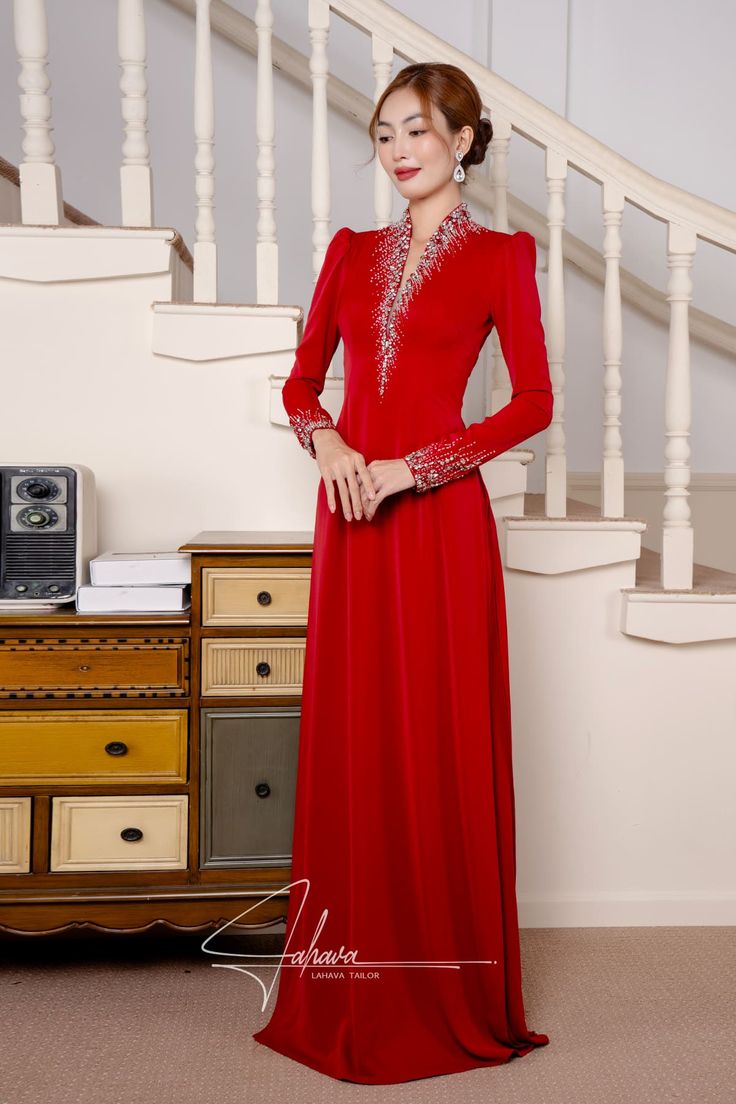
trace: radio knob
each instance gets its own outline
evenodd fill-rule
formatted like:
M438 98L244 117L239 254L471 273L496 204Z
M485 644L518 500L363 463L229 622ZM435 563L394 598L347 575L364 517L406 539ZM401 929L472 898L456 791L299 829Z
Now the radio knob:
M49 488L46 484L38 482L34 482L26 485L25 491L31 498L41 498L47 496L49 492Z

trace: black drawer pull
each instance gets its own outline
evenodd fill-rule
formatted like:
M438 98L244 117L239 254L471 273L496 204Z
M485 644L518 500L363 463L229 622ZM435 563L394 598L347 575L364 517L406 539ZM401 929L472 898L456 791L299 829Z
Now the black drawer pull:
M265 590L258 592L257 599L258 603L263 606L271 604L272 600L271 593Z
M260 798L264 798L270 795L271 790L269 784L266 782L261 782L255 785L255 791Z
M128 745L120 741L113 741L105 745L105 752L112 756L121 756L128 753Z
M141 840L143 837L143 832L141 829L134 827L127 827L121 831L120 835L123 840L132 842Z
M256 666L256 671L259 676L266 676L270 674L271 670L270 664L266 661L259 661Z

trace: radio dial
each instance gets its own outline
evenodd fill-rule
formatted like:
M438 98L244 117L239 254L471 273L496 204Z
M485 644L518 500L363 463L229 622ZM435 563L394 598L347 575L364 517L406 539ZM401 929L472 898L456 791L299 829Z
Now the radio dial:
M37 499L53 499L58 497L60 493L60 486L56 481L37 477L32 477L20 482L17 489L19 495L24 498Z
M18 523L26 528L35 529L50 527L58 522L58 514L52 508L42 509L28 507L18 513L17 517Z

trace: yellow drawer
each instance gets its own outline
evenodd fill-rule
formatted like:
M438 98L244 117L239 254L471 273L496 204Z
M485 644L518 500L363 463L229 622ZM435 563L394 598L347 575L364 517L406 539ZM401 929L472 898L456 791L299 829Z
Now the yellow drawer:
M301 695L306 638L255 638L215 638L202 640L201 684L201 696L236 696L244 694L268 697L278 695Z
M0 711L0 777L4 784L39 785L138 782L185 782L187 778L188 715L186 710L98 710Z
M110 640L106 638L75 641L50 639L34 642L23 640L6 640L0 643L0 697L34 696L42 691L53 697L70 698L84 696L112 697L144 695L148 697L186 696L189 685L189 643L187 639L163 640Z
M50 871L98 871L164 869L182 869L187 867L188 795L134 795L130 796L66 796L52 798L51 843Z
M202 625L207 626L249 626L284 625L305 626L307 622L311 573L310 567L277 569L236 567L230 568L203 567L202 572Z
M30 872L31 813L31 797L2 797L0 801L0 874Z

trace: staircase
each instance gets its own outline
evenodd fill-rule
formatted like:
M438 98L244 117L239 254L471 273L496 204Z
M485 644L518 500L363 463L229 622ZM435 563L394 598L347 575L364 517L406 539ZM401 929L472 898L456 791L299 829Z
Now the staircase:
M544 493L527 491L527 473L538 445L513 450L483 467L502 541L509 616L520 823L539 817L551 826L545 860L520 836L520 864L527 862L534 894L520 899L523 923L733 923L735 893L719 876L734 828L727 768L710 776L703 758L733 765L731 681L736 637L736 573L698 564L690 500L691 350L694 343L734 356L736 327L693 307L691 271L699 242L736 252L736 214L654 177L379 0L311 0L302 6L312 52L305 57L275 36L271 5L257 0L254 22L220 0L158 0L188 18L194 51L195 235L190 251L176 229L156 226L147 121L146 26L138 0L118 0L121 107L125 130L120 169L121 225L104 226L65 203L52 136L45 5L40 0L14 9L25 161L0 163L0 293L19 396L3 406L3 462L84 462L96 470L101 548L174 548L192 532L209 529L312 529L317 475L294 441L279 395L302 332L304 309L280 303L274 118L279 82L287 79L311 96L312 271L316 276L332 233L329 136L336 115L365 129L373 102L329 73L328 47L333 19L363 31L379 96L398 61L443 60L463 67L476 83L495 127L487 176L473 175L464 194L479 219L502 231L527 229L539 242L547 345L555 397L554 419L538 443L545 456ZM257 69L255 303L222 303L219 295L212 34L252 56ZM652 519L626 515L622 407L624 303L662 326L663 457L658 549L642 546ZM568 469L565 406L565 270L570 265L603 288L602 449L597 506L573 497ZM625 204L666 227L666 295L621 265ZM569 173L580 173L600 185L602 249L595 249L565 228L565 191ZM539 213L515 197L508 185L515 143L531 143L543 151L547 208ZM482 418L510 399L509 376L494 332L486 354ZM702 781L701 810L716 838L695 840L686 819L671 825L672 795ZM393 187L377 168L374 192L374 225L392 221ZM342 400L342 378L330 372L321 400L336 420ZM667 832L678 840L681 868L662 849ZM614 847L605 830L613 822L621 834ZM636 850L635 877L626 861Z

